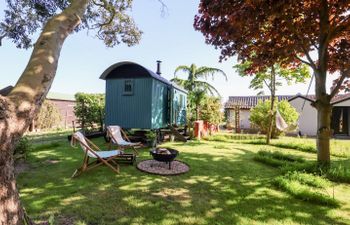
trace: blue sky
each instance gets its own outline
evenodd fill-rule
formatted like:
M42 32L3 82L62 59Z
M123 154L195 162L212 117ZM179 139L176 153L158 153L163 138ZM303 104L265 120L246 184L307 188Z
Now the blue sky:
M205 44L203 35L193 29L193 19L197 11L199 0L178 0L174 1L164 0L168 8L167 14L162 17L161 6L157 0L135 0L132 14L139 28L144 32L140 44L133 47L128 47L122 44L113 48L106 48L102 42L93 36L94 32L83 31L70 35L63 46L56 77L50 91L73 94L77 92L97 93L104 93L106 83L98 78L106 68L117 62L126 60L138 63L152 70L156 70L156 60L162 60L162 76L172 79L175 68L179 65L189 65L194 62L197 66L210 66L224 70L228 77L228 81L219 76L214 80L208 79L210 83L216 87L223 97L224 102L231 95L254 95L259 91L249 90L250 77L240 78L232 67L236 62L236 57L231 58L225 62L219 63L219 52L212 46ZM0 74L0 88L9 85L14 85L24 69L31 54L31 50L16 49L14 44L8 40L4 40L0 50L1 67ZM300 93L305 94L308 84L291 85L279 88L278 94L295 94ZM0 10L5 7L4 2L0 1ZM1 19L4 12L0 12ZM315 92L312 87L311 93Z

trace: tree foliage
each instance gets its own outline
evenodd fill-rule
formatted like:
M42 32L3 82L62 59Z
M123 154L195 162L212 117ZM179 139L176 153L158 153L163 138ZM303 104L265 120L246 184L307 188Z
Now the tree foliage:
M199 13L195 18L195 28L203 32L207 42L221 49L221 60L236 54L243 61L251 61L250 72L264 71L266 67L270 67L277 62L284 68L293 68L303 62L309 65L314 69L325 69L331 72L339 71L348 73L347 68L349 68L350 40L348 29L350 25L350 16L348 12L350 8L349 1L337 0L332 1L320 0L311 0L295 1L291 0L253 1L246 0L242 1L234 0L210 1L202 0L200 4ZM313 60L310 51L319 51L318 59Z
M132 0L94 0L89 3L81 23L74 31L86 29L95 31L96 37L104 42L107 47L112 47L122 42L131 45L137 44L140 40L141 32L136 26L132 18L129 14L132 6ZM71 0L35 0L31 1L27 0L6 0L7 6L4 18L0 23L0 43L3 38L7 38L13 41L18 48L28 48L32 46L32 39L34 34L41 29L46 22L55 15L70 6Z
M105 109L105 95L103 94L93 94L81 93L77 93L75 96L76 102L76 106L74 107L74 111L79 123L81 124L83 130L84 129L90 130L93 129L98 124L100 128L100 130L103 130L104 119Z
M35 123L36 127L40 129L48 129L56 127L59 127L61 124L61 115L57 107L49 100L45 100L40 110L36 120Z
M282 67L278 64L274 64L273 66L275 78L272 78L272 73L271 68L267 68L263 71L255 73L250 83L249 88L256 90L261 90L265 87L269 89L271 96L276 94L277 90L277 87L281 87L283 85L283 81L287 82L288 85L291 85L295 83L305 83L306 79L311 77L309 72L309 68L305 65L301 65L295 68L291 69ZM249 69L251 66L251 62L247 61L236 65L234 67L240 76L244 77L249 74Z
M225 77L226 81L227 80L227 76L226 76L225 72L217 68L207 67L206 66L198 67L194 64L192 64L189 66L183 65L179 66L175 69L174 76L174 77L171 81L181 86L190 92L197 90L202 90L213 95L214 95L214 93L220 96L219 92L211 85L207 82L199 80L201 78L205 79L205 80L210 76L214 79L215 74L219 74ZM177 77L178 72L180 72L180 71L186 74L187 74L187 79L182 79Z
M267 101L259 101L257 105L253 108L251 109L250 113L250 117L249 119L252 124L259 128L260 131L264 133L268 132L269 124L269 118L271 102L270 100L265 100ZM284 100L277 103L277 106L278 110L285 121L289 126L289 131L294 130L298 127L296 125L297 123L298 117L299 115L295 108L290 105L289 102ZM274 116L273 123L271 137L275 137L279 136L279 135L284 132L278 130L276 127L276 121ZM275 108L274 111L276 110Z
M0 22L0 41L6 38L14 42L18 48L28 48L33 45L33 50L26 67L13 89L7 96L0 96L0 135L3 139L0 143L0 181L3 191L0 191L0 224L16 225L21 224L30 224L20 203L18 191L16 185L16 178L14 174L13 151L20 138L28 128L30 123L37 114L51 86L55 76L62 47L67 37L74 31L85 29L96 31L96 36L104 42L106 46L111 47L122 42L129 46L138 43L141 34L130 15L133 0L14 0L6 0L6 6L4 17ZM34 45L31 39L39 33L37 40Z
M313 70L315 77L315 88L316 100L314 105L317 110L317 120L318 124L317 137L318 161L323 164L330 164L330 157L331 113L332 109L331 100L340 90L350 91L350 5L348 0L302 0L298 1L290 0L264 0L260 1L242 0L201 0L198 15L195 16L194 27L203 33L207 43L221 49L221 60L236 55L243 62L250 61L251 65L246 71L250 74L261 72L277 63L284 68L296 68L302 63L310 66ZM334 83L331 91L327 91L326 82L329 74L333 74Z
M207 96L204 101L204 103L201 107L201 113L200 111L201 117L201 119L205 121L208 121L209 123L217 125L223 122L224 116L222 111L221 110L222 106L221 103L221 99L216 97L211 96Z

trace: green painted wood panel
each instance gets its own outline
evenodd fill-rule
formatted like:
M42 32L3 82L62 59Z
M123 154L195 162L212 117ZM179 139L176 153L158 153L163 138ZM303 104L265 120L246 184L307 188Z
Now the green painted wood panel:
M123 93L124 87L124 81L129 79L110 79L106 80L106 117L105 121L106 125L119 125L125 128L131 128L150 129L152 126L151 122L152 90L152 78L134 78L133 81L133 95L126 95Z
M167 127L168 121L168 85L164 84L164 83L154 79L153 81L152 88L152 129L156 129L163 128Z
M182 126L186 125L186 118L187 100L187 96L185 93L174 88L172 90L172 101L171 114L171 118L172 124L175 124L179 126Z

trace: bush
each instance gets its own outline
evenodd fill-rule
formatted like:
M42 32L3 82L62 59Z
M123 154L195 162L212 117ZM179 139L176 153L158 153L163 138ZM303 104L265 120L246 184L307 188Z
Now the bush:
M14 153L14 155L21 155L25 158L28 151L30 151L32 149L32 145L27 137L21 137L15 148Z
M75 96L76 101L76 105L74 108L74 112L78 120L82 127L82 129L86 129L91 130L93 129L95 124L98 124L100 127L100 131L104 130L103 129L104 117L105 109L104 111L105 105L105 98L104 94L93 94L81 93L77 93Z
M259 101L257 105L253 108L251 109L250 113L250 117L249 119L251 123L259 128L261 132L266 133L268 129L269 125L269 117L271 109L270 110L271 105L271 101L269 100L265 100L267 101ZM294 130L297 128L298 112L290 105L288 101L282 101L277 103L278 109L281 115L285 121L289 126L289 131ZM282 134L283 132L278 130L276 127L275 119L273 119L273 122L272 137L276 138L278 136Z
M39 113L36 119L36 123L35 124L37 128L42 129L48 129L52 128L57 127L59 128L61 125L61 114L60 114L58 109L54 104L47 100L46 99L40 109Z
M201 107L200 115L202 120L207 121L212 124L218 125L219 124L223 122L224 116L222 111L221 110L222 106L221 103L221 99L216 97L208 96L207 96L204 101Z

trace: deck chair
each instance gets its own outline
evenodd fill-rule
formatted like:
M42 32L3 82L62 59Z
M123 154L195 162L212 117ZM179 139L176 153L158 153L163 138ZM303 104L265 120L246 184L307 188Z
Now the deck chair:
M114 125L112 126L107 126L107 135L110 139L110 143L109 148L110 149L112 145L117 145L120 149L124 150L128 148L132 148L135 154L138 155L138 152L136 148L140 147L142 146L141 142L130 142L130 140L126 134L120 126ZM124 135L124 139L123 137Z
M84 172L92 169L96 167L104 164L105 165L112 169L115 173L119 173L119 166L116 160L116 159L122 155L123 155L123 151L119 150L116 150L102 151L79 131L72 135L71 144L74 147L79 143L81 147L85 154L82 166L76 170L75 171L72 176L72 178L79 176L80 174ZM90 158L93 158L97 160L90 162L89 162Z

